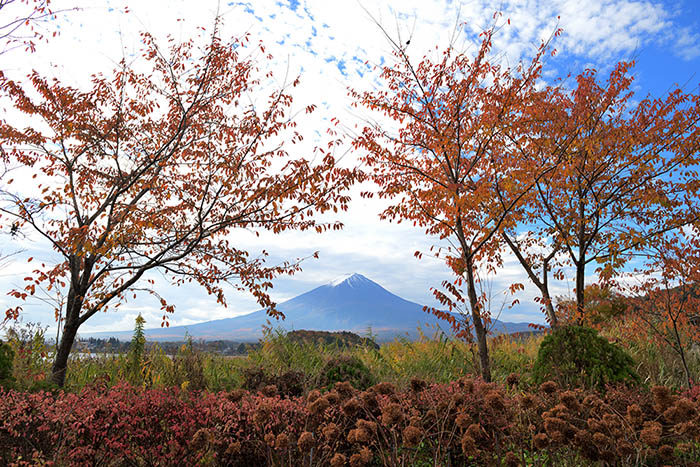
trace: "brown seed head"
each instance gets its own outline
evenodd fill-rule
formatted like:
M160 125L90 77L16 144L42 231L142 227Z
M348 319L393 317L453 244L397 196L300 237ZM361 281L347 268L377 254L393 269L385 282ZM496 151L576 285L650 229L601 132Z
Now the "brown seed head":
M461 443L462 451L466 457L475 454L477 450L476 447L476 443L474 439L466 433L462 436Z
M328 399L324 397L318 397L315 401L310 403L308 407L309 412L313 415L320 415L324 413L326 409L330 406Z
M307 401L310 403L314 402L315 401L320 397L321 397L321 393L319 390L315 389L311 391L310 391L307 397Z
M340 453L336 453L333 457L330 462L331 467L343 467L346 465L347 459L344 455Z
M539 388L543 393L547 394L551 394L555 392L558 388L558 384L553 381L547 381L543 383L542 383Z
M303 452L309 452L313 448L314 444L314 438L311 432L306 431L301 433L297 442L299 449Z
M420 442L423 436L423 430L414 426L410 425L404 429L403 434L403 438L404 444L408 447L413 447L417 446Z
M644 423L644 427L641 432L640 435L641 440L648 445L654 447L658 445L661 440L662 431L662 426L660 423L652 421L648 421Z
M500 392L493 390L486 394L485 399L486 405L490 408L495 411L501 411L505 409L505 404L503 396Z
M401 405L397 403L391 403L383 408L381 420L383 424L390 427L399 424L403 421L403 413Z
M546 434L544 433L540 433L536 435L535 435L533 439L533 442L536 449L545 449L547 448L549 444L549 440Z

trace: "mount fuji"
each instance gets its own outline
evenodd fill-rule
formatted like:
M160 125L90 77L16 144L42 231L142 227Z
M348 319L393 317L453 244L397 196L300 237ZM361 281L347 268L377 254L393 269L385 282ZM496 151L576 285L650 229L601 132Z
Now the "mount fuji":
M388 291L378 284L360 274L347 275L277 305L278 310L285 314L286 319L277 321L267 315L265 310L260 310L241 316L167 328L145 329L148 340L163 341L183 340L186 332L195 339L211 340L256 341L262 336L262 327L270 320L273 326L289 330L349 331L365 335L369 330L380 342L403 336L411 339L418 338L420 326L427 335L431 335L437 324L445 331L449 330L449 324L422 310L423 306L404 299ZM496 334L529 331L528 323L510 323L494 320L491 331ZM132 332L102 332L90 335L94 337L127 339L131 337Z

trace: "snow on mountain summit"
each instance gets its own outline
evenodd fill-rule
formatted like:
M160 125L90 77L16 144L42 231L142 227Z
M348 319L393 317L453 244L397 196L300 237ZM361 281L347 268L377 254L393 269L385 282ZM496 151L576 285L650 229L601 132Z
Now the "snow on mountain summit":
M371 282L367 278L360 274L356 273L347 273L337 278L329 283L332 287L336 287L345 284L351 287L358 285L362 283Z

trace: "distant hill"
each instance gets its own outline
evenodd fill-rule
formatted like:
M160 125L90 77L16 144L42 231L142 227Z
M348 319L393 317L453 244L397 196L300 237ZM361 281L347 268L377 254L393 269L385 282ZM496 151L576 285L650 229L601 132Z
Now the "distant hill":
M390 292L361 274L350 274L279 304L277 308L286 315L285 321L274 321L262 309L245 315L181 326L145 330L146 339L158 341L182 340L187 332L195 339L214 340L232 340L252 343L262 337L262 328L269 319L273 322L273 327L280 327L286 330L348 331L365 336L369 330L378 341L387 341L402 335L412 340L419 336L418 327L425 329L438 325L447 331L449 326L431 314L425 312L422 305L404 299ZM495 320L492 324L492 332L497 334L506 333L525 332L529 330L528 323L511 323ZM125 340L131 338L131 331L94 333L88 335L101 338L114 337Z

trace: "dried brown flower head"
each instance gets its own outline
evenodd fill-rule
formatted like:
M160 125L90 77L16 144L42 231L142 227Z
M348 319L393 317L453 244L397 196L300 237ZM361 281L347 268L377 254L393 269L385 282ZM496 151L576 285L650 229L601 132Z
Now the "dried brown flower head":
M333 457L330 462L331 467L343 467L346 465L347 459L344 455L340 453L336 453Z
M648 421L644 423L644 427L641 432L640 435L641 440L648 445L654 447L660 444L662 432L662 427L660 423L652 421Z
M658 454L661 459L665 461L669 461L673 459L674 457L674 448L668 445L663 445L658 448Z
M629 442L625 440L619 440L615 442L616 451L619 457L625 458L633 455L635 451L633 445Z
M520 380L520 376L516 373L511 373L506 377L506 382L507 386L512 387L516 386L519 384Z
M499 391L493 390L488 392L485 396L485 402L488 407L495 411L501 411L505 409L505 403L503 395Z
M562 404L568 409L573 412L577 413L580 409L580 405L577 394L573 391L570 390L560 393L559 397Z
M632 404L627 407L627 418L630 423L635 427L639 427L643 424L644 414L641 408L638 404Z
M191 446L195 451L198 450L207 448L211 442L212 436L209 430L205 428L200 428L194 435L191 442Z
M423 430L414 426L410 425L404 429L403 434L403 440L405 445L409 447L414 447L418 445L422 439L423 435Z
M329 442L333 441L339 437L340 433L340 428L334 423L330 423L325 426L321 430L324 437Z
M535 435L533 439L533 443L536 449L545 449L547 448L549 444L549 440L546 434L544 433L538 433L540 434Z
M263 387L261 391L264 396L269 397L273 397L277 395L278 395L278 389L276 385L267 385Z
M227 456L228 455L236 455L240 454L242 448L241 443L236 441L237 442L234 442L230 443L226 451Z
M474 439L466 432L461 439L461 443L462 451L466 457L477 453L476 443Z
M371 390L377 394L388 395L395 394L396 390L395 386L391 383L387 382L381 382L372 387Z
M345 381L343 382L337 382L334 387L337 392L345 399L351 396L356 392L352 385L349 382Z
M319 397L314 401L309 404L308 407L309 412L313 415L320 415L324 413L326 409L330 406L328 399L324 397Z
M529 410L535 407L536 405L536 398L533 394L527 393L520 398L520 404L521 408L525 410Z
M232 391L227 394L228 399L232 401L233 402L237 402L241 400L247 392L246 390L242 389L237 389Z
M654 408L658 413L662 413L674 403L674 398L671 393L670 389L664 386L655 386L651 388L654 399Z
M312 403L321 397L321 393L319 390L315 389L311 391L310 391L307 396L307 402Z
M330 406L336 405L340 402L341 398L340 394L336 391L335 390L331 390L323 396L328 402Z
M300 434L299 438L297 443L299 448L302 452L309 452L313 448L314 444L314 438L312 432L305 431Z
M399 424L403 421L403 411L401 405L397 403L390 403L383 408L381 420L383 424L390 427Z
M458 414L455 420L455 423L459 428L464 429L468 427L471 423L472 421L471 416L467 413L461 412L463 413Z
M353 397L353 398L349 399L343 404L341 408L344 414L349 417L352 417L358 413L361 409L361 404L358 399Z
M282 450L286 449L289 445L289 438L285 433L281 433L276 437L275 446L276 448Z
M551 394L557 391L558 387L557 383L553 381L547 381L543 383L542 383L539 388L543 393L547 394Z

